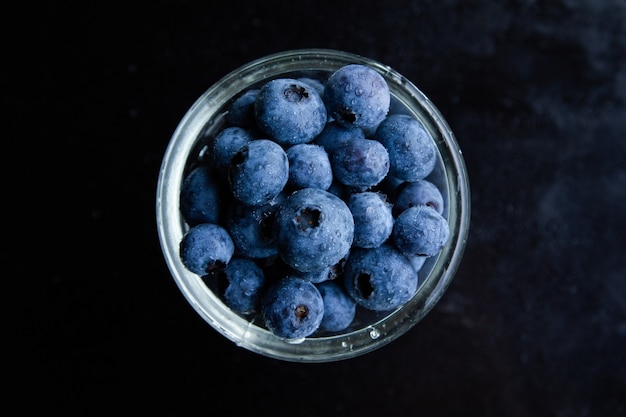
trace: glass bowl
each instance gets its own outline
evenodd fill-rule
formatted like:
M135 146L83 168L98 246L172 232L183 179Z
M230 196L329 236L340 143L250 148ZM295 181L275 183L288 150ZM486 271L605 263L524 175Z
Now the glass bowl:
M188 302L203 319L218 332L238 346L268 357L295 362L328 362L356 357L384 346L408 331L432 309L446 291L460 264L468 235L470 216L470 194L467 172L462 154L454 135L444 118L427 97L410 81L388 66L367 58L347 52L327 49L301 49L281 52L257 59L229 73L203 93L188 110L173 133L164 155L158 177L156 201L156 217L159 238L165 260L178 287ZM232 100L246 90L274 78L287 77L295 78L300 77L324 78L343 66L354 63L367 65L380 73L388 83L392 99L391 112L407 113L421 121L432 137L438 151L438 162L429 179L439 187L443 194L445 206L444 216L449 222L450 234L447 243L438 255L428 258L419 272L419 285L417 293L404 305L392 311L382 312L359 311L353 325L341 334L308 337L295 343L278 338L260 324L230 310L199 276L187 270L179 258L179 244L188 227L179 208L180 189L184 176L193 162L201 156L208 141L224 126L227 109Z

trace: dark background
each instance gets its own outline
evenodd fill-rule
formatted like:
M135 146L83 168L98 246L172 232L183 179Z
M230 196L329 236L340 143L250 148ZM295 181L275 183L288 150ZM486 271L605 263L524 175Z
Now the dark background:
M487 1L265 1L259 2L158 1L142 3L47 2L39 7L26 3L3 17L2 103L5 226L4 230L5 328L7 398L16 400L15 415L122 415L353 416L502 416L609 417L626 415L626 72L626 3L622 1L527 0ZM424 320L393 343L358 358L327 364L297 364L266 358L234 346L202 320L179 292L162 258L155 225L155 192L160 161L177 123L200 94L230 70L266 54L301 47L333 48L360 54L389 65L414 82L440 109L455 133L466 158L472 193L471 231L464 259L448 292Z

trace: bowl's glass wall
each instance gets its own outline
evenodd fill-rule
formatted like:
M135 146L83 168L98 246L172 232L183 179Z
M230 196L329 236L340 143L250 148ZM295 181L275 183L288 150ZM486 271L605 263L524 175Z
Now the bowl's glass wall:
M389 67L364 57L340 51L321 49L308 49L283 52L256 60L228 74L202 94L184 116L173 135L164 156L158 179L156 209L158 231L164 257L176 283L189 303L212 327L239 346L263 355L290 361L309 362L335 361L360 355L385 345L406 332L429 312L447 289L461 261L468 233L470 213L468 180L464 160L454 135L439 111L415 85ZM420 272L420 286L417 294L407 304L392 312L373 314L365 320L357 321L346 333L334 336L306 338L298 343L288 343L274 336L267 330L232 312L205 284L199 276L188 271L180 260L178 251L180 242L187 228L179 209L179 192L182 181L191 163L201 155L203 144L223 126L225 110L233 98L249 88L270 79L298 74L302 76L319 75L326 77L341 67L353 63L365 64L377 70L387 81L394 101L406 112L417 118L425 125L435 142L439 152L438 185L443 192L446 210L444 214L450 225L450 239L439 255L429 259Z

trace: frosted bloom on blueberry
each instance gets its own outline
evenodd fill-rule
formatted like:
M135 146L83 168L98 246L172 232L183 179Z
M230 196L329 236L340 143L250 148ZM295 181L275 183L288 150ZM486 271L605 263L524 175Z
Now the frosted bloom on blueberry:
M253 261L247 258L233 257L223 270L216 272L214 277L208 277L216 279L225 303L229 307L235 311L242 314L250 313L257 310L265 283L265 278L263 270Z
M247 205L260 205L267 204L281 192L288 181L289 173L288 159L285 151L276 142L266 139L258 139L250 142L242 147L233 157L230 162L229 173L230 188L235 198Z
M201 276L223 269L231 259L234 253L234 244L226 229L219 225L208 223L203 223L192 227L185 234L180 244L180 254L182 262L188 270Z
M302 278L292 276L288 276L280 279L272 285L263 296L261 302L262 316L266 326L276 336L287 339L296 339L306 337L314 333L319 327L324 314L324 304L320 293L313 283Z
M310 142L322 131L327 121L327 112L322 99L314 88L308 84L295 79L285 78L280 78L268 82L262 86L258 97L255 103L255 115L258 126L264 133L281 145L291 145Z
M199 165L188 173L181 186L180 199L180 210L188 224L192 226L201 223L218 223L221 213L221 205L223 201L222 190L223 186L207 165Z
M374 140L366 139L353 138L336 149L331 156L331 161L334 175L338 181L351 188L357 191L364 191L380 183L385 177L389 171L390 163L388 152L380 142Z
M350 326L354 319L356 312L356 303L348 294L343 286L336 281L325 281L318 284L317 287L322 297L324 305L324 314L319 328L326 331L335 332L343 330Z
M323 190L315 188L306 188L294 192L281 204L275 216L273 234L280 255L284 262L296 270L304 272L317 271L336 264L349 253L353 241L354 231L354 221L351 213L345 202L335 195Z
M330 187L333 179L332 167L327 153L324 148L318 145L306 143L294 145L288 148L286 152L288 157L289 165L289 174L288 185L294 189L309 188L318 188L326 190Z
M390 166L390 175L405 181L416 181L424 178L432 172L437 160L437 152L433 141L421 122L409 115L395 114L387 117L378 127L375 133L375 139L379 140L389 152Z
M394 220L392 215L391 204L386 201L386 197L380 193L372 192L362 192L351 195L348 205L353 215L355 227L353 246L365 248L372 248L377 247L384 243L391 234L393 228Z
M345 265L344 276L346 289L356 303L368 309L379 311L391 310L407 302L415 293L417 289L418 279L417 273L408 259L393 246L385 244L376 248L370 249L354 248Z
M343 67L334 72L328 79L324 92L324 100L328 109L328 113L339 123L343 125L365 129L373 129L386 117L389 110L391 99L388 85L384 78L377 72L368 66L357 64L351 64Z
M424 205L418 205L407 209L398 216L395 222L392 234L396 247L402 252L409 255L433 256L440 252L447 241L449 236L449 226L447 220L437 212L434 208Z

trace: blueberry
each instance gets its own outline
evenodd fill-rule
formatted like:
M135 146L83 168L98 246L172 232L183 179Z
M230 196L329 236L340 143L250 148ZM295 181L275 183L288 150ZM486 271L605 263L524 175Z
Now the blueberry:
M251 131L238 127L227 127L220 131L213 140L211 153L213 160L214 167L218 173L225 177L232 157L245 145L254 139Z
M272 227L274 215L279 205L286 197L281 193L275 198L268 203L260 206L251 206L235 201L230 205L226 219L226 227L230 234L235 245L235 253L239 255L255 259L269 258L278 254L278 249L274 241L272 233Z
M248 314L257 310L265 283L265 276L263 270L253 261L247 258L233 257L226 266L225 268L219 271L209 278L218 281L217 285L225 303L228 307L241 314Z
M444 204L443 197L438 187L430 181L424 179L413 182L406 182L398 187L393 210L395 217L408 208L417 205L425 205L433 207L439 214L443 214Z
M226 116L227 120L231 125L246 128L250 128L255 126L254 106L260 90L258 89L249 89L244 92L233 101Z
M348 141L336 149L331 156L331 163L333 167L333 172L338 181L358 191L364 191L376 185L382 181L388 173L390 166L389 154L383 145L378 141L367 139L359 139L355 138Z
M391 234L393 227L394 220L392 214L391 204L387 202L386 197L382 194L375 192L368 191L364 192L352 194L348 202L348 206L352 213L355 225L354 234L353 245L357 247L368 248L373 248L382 245L388 238Z
M352 244L354 233L354 221L351 213L345 202L335 195L323 190L315 188L307 188L296 191L287 197L276 213L274 221L274 239L278 247L281 258L294 269L303 272L319 270L336 264L349 253Z
M287 276L280 279L271 285L263 296L261 302L261 311L266 327L277 337L288 339L297 339L306 337L318 330L324 314L324 306L322 296L313 283L301 278L291 276Z
M344 287L335 281L325 281L317 285L318 290L321 294L324 306L324 314L318 330L332 332L336 332L344 330L353 322L356 312L356 303L347 293Z
M180 254L181 260L185 267L190 271L201 276L214 272L224 268L232 258L234 251L234 244L226 229L219 225L208 223L202 223L192 227L186 232L181 241L180 246Z
M388 85L383 77L373 69L367 66L358 64L351 64L343 67L334 72L327 81L324 92L324 99L330 116L334 118L339 123L345 126L352 126L367 129L373 129L385 118L389 110L391 98Z
M434 208L424 205L417 205L409 208L402 212L396 219L392 233L393 239L397 248L402 252L409 255L432 256L440 252L447 241L449 236L449 226L447 220L437 212Z
M198 165L186 175L181 185L180 200L180 210L187 223L191 226L201 223L218 223L220 218L221 211L220 208L223 201L222 188L220 182L216 180L215 175L207 165Z
M418 276L415 270L407 258L391 245L384 244L376 248L370 249L354 248L351 253L345 265L344 274L344 279L346 290L359 306L375 311L387 311L403 305L416 293L418 281Z
M365 139L365 134L362 129L354 126L343 126L335 120L328 122L320 134L314 139L313 143L320 145L326 150L328 154L332 154L336 148L340 146L349 140L354 138Z
M287 78L281 78L267 82L262 86L258 97L255 103L255 112L257 124L261 131L268 135L278 143L282 145L291 145L310 142L321 132L327 122L327 113L322 99L314 88L299 80Z
M280 145L268 139L256 139L245 145L230 159L229 176L230 187L235 198L247 205L262 205L268 203L282 191L288 180L289 174L289 165L286 153Z
M294 145L290 147L286 151L289 163L289 175L288 184L292 189L309 188L318 188L326 190L330 187L333 179L332 167L327 153L322 146L307 143Z
M424 178L432 172L436 163L437 155L434 143L423 125L416 119L408 115L396 114L387 117L378 127L374 137L383 144L389 152L390 166L389 174L405 181L416 181Z

